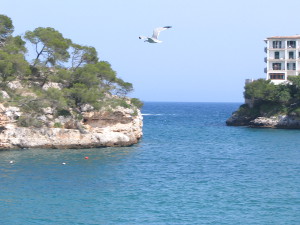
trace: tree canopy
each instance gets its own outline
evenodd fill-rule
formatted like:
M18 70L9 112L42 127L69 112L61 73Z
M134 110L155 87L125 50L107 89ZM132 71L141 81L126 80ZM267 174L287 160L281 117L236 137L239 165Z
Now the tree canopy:
M269 80L261 79L256 80L251 83L246 84L245 87L244 97L252 102L252 107L249 109L247 105L241 106L239 112L243 114L249 113L253 116L269 116L280 113L287 113L292 115L296 114L300 117L300 75L296 76L288 76L288 82L276 85Z
M0 44L2 45L9 36L13 33L14 29L14 27L11 19L5 15L1 15L0 13Z
M57 111L57 115L71 111L76 112L83 104L88 104L97 109L101 107L105 101L115 101L111 105L119 105L128 106L124 97L133 90L132 84L121 79L113 69L109 62L99 60L98 53L94 47L73 43L71 39L66 38L58 31L50 27L39 27L31 31L26 31L24 37L18 36L13 36L14 27L11 19L4 15L0 15L0 86L10 93L13 99L10 102L22 107L31 114L33 109L38 113L41 113L41 107L51 107ZM15 81L22 82L27 92L31 92L24 95L22 90L13 91L6 87L9 81ZM26 60L25 55L27 53L26 42L33 47L34 51L29 51L29 60ZM58 89L52 88L43 88L49 83L54 83L61 88ZM141 102L135 98L132 103L138 107L142 106Z
M25 39L35 45L36 57L32 65L35 66L38 64L41 64L46 67L49 63L51 66L55 66L61 62L66 62L70 56L68 50L71 44L71 40L64 38L62 34L56 30L52 28L48 27L46 28L40 27L32 31L27 31L25 34Z
M270 102L287 103L289 102L291 98L289 85L277 85L273 84L270 80L260 79L246 85L244 95L246 99L250 99L255 102L257 103L264 102Z

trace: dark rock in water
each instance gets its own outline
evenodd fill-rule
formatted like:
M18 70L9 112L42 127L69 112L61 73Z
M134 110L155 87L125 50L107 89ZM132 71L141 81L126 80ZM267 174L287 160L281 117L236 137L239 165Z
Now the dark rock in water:
M238 113L233 113L231 117L226 121L226 125L231 126L248 126L250 121L254 119L248 116L243 116L236 114Z
M241 115L236 114L235 112L225 123L229 126L248 126L254 128L270 128L291 129L300 129L300 122L299 118L295 117L296 116L280 115L268 117L261 117L253 118Z

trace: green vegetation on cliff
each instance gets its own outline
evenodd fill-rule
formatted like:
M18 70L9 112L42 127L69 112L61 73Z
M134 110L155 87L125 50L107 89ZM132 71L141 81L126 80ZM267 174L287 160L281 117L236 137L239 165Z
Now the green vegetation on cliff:
M241 116L245 116L249 118L255 118L259 116L269 117L280 114L292 115L295 116L300 117L300 76L289 76L289 82L277 85L273 84L270 80L260 79L254 81L245 85L245 89L244 96L250 104L245 104L241 106L236 113Z
M7 106L17 106L25 113L18 120L18 124L22 126L30 126L31 123L35 126L43 126L42 121L35 121L37 117L43 115L43 109L50 107L53 111L54 117L63 116L70 116L80 119L81 108L87 105L93 109L99 109L110 106L111 107L121 106L129 108L133 106L139 108L143 105L139 99L130 99L125 96L132 91L133 87L131 83L126 82L119 77L108 62L99 60L97 51L94 47L81 45L72 42L72 40L66 38L58 31L49 27L39 27L32 31L27 31L23 38L20 36L13 36L14 27L11 19L4 15L0 15L0 94L1 102ZM25 55L27 52L26 43L34 49L30 53L31 59L26 60Z

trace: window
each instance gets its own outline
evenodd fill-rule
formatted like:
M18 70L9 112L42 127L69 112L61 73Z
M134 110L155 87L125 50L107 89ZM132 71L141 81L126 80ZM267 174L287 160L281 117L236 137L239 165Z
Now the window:
M294 52L289 52L289 59L294 59Z
M296 48L296 41L287 41L287 44L288 48Z
M276 73L278 74L274 73L270 73L269 75L270 79L283 80L284 80L284 74L282 73Z
M281 63L273 63L272 66L273 70L281 70Z
M280 41L273 41L273 48L282 48L282 42Z
M287 63L287 70L296 70L296 63Z
M278 52L273 53L275 54L275 59L279 59L280 57L280 53ZM300 55L300 52L299 53Z

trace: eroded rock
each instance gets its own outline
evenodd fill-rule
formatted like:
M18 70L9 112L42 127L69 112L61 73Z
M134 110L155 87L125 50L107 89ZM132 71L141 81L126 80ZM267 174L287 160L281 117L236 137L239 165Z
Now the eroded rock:
M81 122L75 121L68 117L64 117L58 118L58 122L64 123L66 127L60 128L51 128L45 127L39 128L17 127L15 121L15 117L20 111L15 107L9 107L7 108L0 104L0 127L2 127L0 134L0 149L27 148L89 148L96 147L119 146L128 146L137 143L144 133L142 133L143 119L141 113L138 109L135 114L129 114L127 109L118 108L117 110L108 112L89 112L84 114L84 120ZM40 119L46 120L48 116L44 116Z

